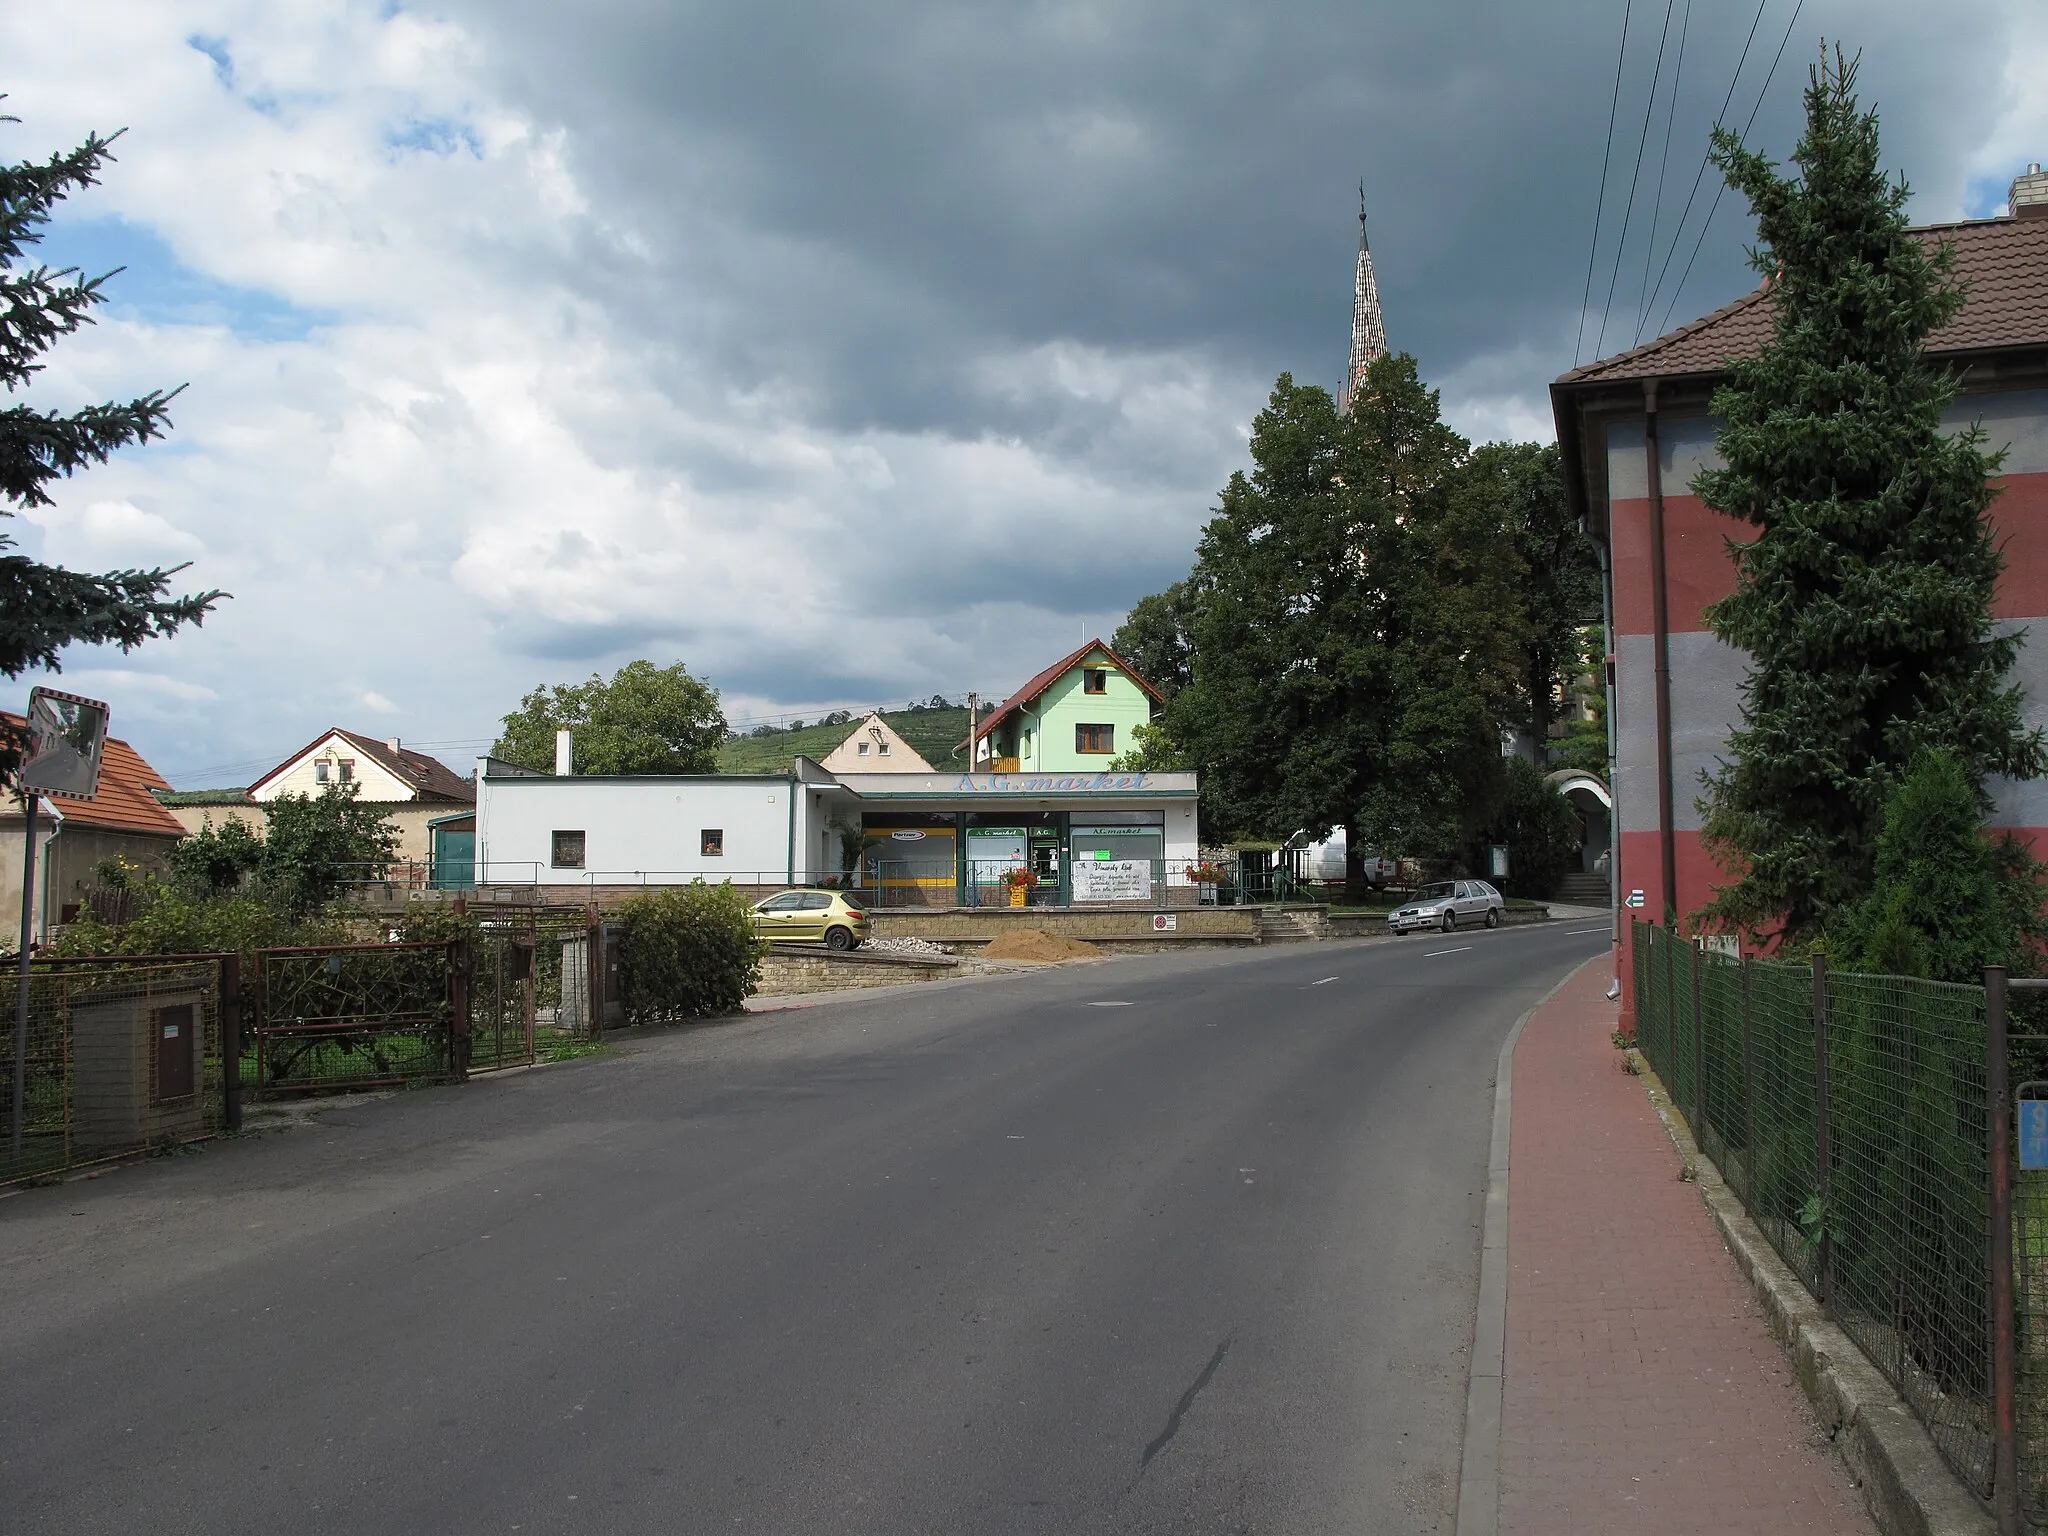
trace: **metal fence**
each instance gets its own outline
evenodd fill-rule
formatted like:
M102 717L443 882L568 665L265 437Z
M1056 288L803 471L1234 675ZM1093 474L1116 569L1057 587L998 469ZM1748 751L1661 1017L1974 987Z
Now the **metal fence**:
M2013 1122L2005 1089L2011 1062L2048 1058L2048 1040L2007 1034L2004 973L1987 972L1988 987L1833 972L1824 964L1743 959L1704 950L1666 930L1638 922L1632 934L1636 1042L1689 1122L1701 1152L1713 1161L1769 1242L1920 1418L1949 1467L1982 1497L2006 1504L2008 1520L2048 1521L2048 1188L2012 1180Z
M0 1139L0 1184L52 1177L77 1167L149 1150L164 1150L220 1132L230 1107L223 1079L223 1019L232 1033L236 969L228 956L58 962L37 961L28 978L27 1032L20 1076L9 1073L8 1122Z
M257 952L256 1006L244 1076L258 1093L271 1095L340 1088L399 1085L458 1076L465 1066L453 1026L460 1000L455 982L462 940L443 942L367 944L271 949Z

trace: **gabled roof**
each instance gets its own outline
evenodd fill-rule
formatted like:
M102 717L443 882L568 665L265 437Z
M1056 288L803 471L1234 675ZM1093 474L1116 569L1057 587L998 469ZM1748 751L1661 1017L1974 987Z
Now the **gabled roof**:
M1936 353L2048 344L2048 217L2005 218L1918 227L1909 232L1931 248L1946 241L1955 251L1954 275L1968 293L1963 308L1951 321L1927 337L1926 351ZM1642 346L1597 361L1560 376L1555 387L1657 378L1672 379L1721 373L1729 361L1756 356L1772 336L1774 320L1764 285L1739 300Z
M826 771L886 772L934 772L933 767L875 710L856 725L836 747L818 762ZM863 739L882 748L871 762L861 762L858 748Z
M326 730L248 787L252 798L259 789L293 767L331 738L339 737L412 789L419 800L474 804L475 787L437 759L401 745L395 750L386 742L337 727Z
M1161 692L1098 638L1092 640L1035 676L985 719L976 725L972 739L977 741L988 734L999 723L1031 705L1059 679L1097 653L1112 663L1141 687L1157 706L1166 702Z
M124 740L109 737L105 743L97 792L91 800L44 796L45 803L55 807L65 824L178 838L185 836L185 828L153 798L152 790L169 789L168 783ZM20 715L0 714L9 725L21 727L26 723Z

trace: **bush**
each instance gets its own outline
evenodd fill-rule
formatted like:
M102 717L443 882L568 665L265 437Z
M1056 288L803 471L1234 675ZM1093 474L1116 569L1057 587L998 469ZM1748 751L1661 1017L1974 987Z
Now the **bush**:
M736 1010L758 985L761 961L768 947L754 935L751 907L731 885L697 883L651 891L626 903L622 909L621 961L625 1012L629 1025L707 1016Z
M1521 757L1504 759L1501 797L1481 841L1508 845L1510 874L1504 883L1508 894L1537 898L1548 896L1561 875L1570 867L1583 841L1578 819L1566 798L1545 782L1543 772Z
M55 953L68 956L234 953L246 956L261 948L350 942L347 923L333 914L294 915L271 903L245 895L196 895L166 883L149 872L131 870L126 878L132 916L118 923L103 920L88 898L77 922L67 925L54 944Z

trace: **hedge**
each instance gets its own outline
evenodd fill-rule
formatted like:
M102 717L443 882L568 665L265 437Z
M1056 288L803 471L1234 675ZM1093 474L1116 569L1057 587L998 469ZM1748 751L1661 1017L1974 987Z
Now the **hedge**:
M767 945L755 936L750 903L730 885L697 883L650 891L625 903L620 912L622 927L621 961L624 1009L629 1025L715 1015L736 1009L757 988Z

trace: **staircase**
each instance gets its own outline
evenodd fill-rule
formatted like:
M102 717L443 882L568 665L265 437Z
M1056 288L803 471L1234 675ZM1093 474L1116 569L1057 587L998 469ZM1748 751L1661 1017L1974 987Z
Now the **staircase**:
M1296 942L1325 939L1328 935L1326 910L1320 907L1262 906L1256 909L1259 940L1261 944Z
M1560 877L1551 899L1561 903L1602 908L1609 907L1611 894L1607 877L1596 873L1575 871Z

